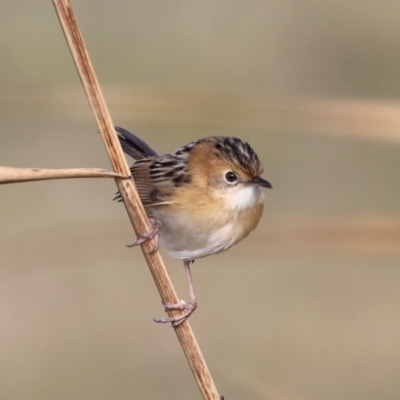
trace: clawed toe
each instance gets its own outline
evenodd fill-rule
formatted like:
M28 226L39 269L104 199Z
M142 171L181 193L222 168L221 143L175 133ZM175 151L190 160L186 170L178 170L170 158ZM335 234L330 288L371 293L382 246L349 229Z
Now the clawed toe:
M170 322L172 327L177 327L182 323L196 310L197 306L197 301L194 288L193 283L190 267L194 260L184 260L184 266L189 286L189 293L190 299L188 303L182 300L177 304L168 304L163 303L165 311L176 310L180 310L184 312L182 314L171 317L158 319L154 319L155 322L160 323L166 323Z
M179 310L183 311L183 314L171 317L167 317L159 319L154 319L155 322L160 323L171 323L171 326L176 327L182 323L196 310L197 306L197 301L186 302L182 300L179 304L164 304L165 309L166 311L171 310Z
M149 231L140 235L135 241L134 243L125 246L129 247L133 247L138 246L151 239L154 239L154 245L152 249L149 253L150 254L154 254L159 248L159 231L161 227L161 222L155 218L153 217L149 217L149 221L150 221L152 225Z

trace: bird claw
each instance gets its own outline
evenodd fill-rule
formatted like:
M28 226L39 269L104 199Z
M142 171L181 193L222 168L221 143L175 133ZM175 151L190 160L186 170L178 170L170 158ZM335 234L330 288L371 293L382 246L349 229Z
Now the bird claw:
M172 310L179 310L183 311L183 314L170 317L166 317L159 319L154 319L154 322L159 323L169 323L170 321L172 327L176 327L188 319L189 316L196 310L197 306L197 301L192 301L186 302L182 300L177 304L168 304L163 303L164 307L165 307L165 311Z
M159 233L161 226L161 222L157 219L153 217L149 217L149 221L150 221L152 226L148 232L142 234L136 239L134 243L125 246L130 247L134 247L138 246L151 239L154 239L154 245L152 249L149 253L150 254L154 254L159 248L159 238L160 234Z

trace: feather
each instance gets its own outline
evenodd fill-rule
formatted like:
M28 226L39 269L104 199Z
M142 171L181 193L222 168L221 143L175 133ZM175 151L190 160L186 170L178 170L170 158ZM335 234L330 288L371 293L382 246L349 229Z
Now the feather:
M131 168L131 172L137 189L142 202L145 207L160 205L171 204L170 197L172 195L174 188L170 183L170 181L164 180L155 182L150 175L150 166L154 164L154 159L149 158L147 159L143 159L136 163Z
M148 157L154 157L158 156L157 152L149 146L141 139L132 133L123 128L119 127L115 127L115 129L118 133L118 137L124 152L136 160L139 160Z

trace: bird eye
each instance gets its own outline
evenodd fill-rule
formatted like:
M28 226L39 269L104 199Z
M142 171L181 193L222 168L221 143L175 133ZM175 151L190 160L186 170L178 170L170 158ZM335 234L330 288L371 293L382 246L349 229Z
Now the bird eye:
M232 183L236 181L237 179L237 178L236 174L231 171L230 171L225 174L225 178L228 183Z

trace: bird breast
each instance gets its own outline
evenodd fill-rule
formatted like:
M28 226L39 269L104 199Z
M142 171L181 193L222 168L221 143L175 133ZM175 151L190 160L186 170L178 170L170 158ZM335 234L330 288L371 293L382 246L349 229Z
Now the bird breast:
M261 217L263 209L263 196L260 188L249 186L238 188L230 188L229 192L222 195L215 192L212 199L209 195L205 201L203 196L197 196L190 201L186 199L181 203L151 208L151 212L162 224L160 235L161 244L172 257L189 260L200 258L225 251L248 235L257 225Z

